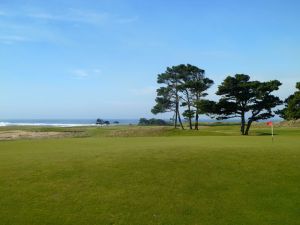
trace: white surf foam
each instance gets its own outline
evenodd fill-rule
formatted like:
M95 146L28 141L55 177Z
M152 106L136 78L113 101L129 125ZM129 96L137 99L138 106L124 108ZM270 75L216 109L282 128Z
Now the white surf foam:
M59 127L72 127L89 126L97 126L94 124L68 124L52 123L18 123L4 122L0 122L0 127L13 126L42 126Z

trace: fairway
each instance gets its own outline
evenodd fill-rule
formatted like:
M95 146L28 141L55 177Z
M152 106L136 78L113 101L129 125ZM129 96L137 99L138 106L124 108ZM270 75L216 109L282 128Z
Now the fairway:
M183 224L214 225L296 225L300 223L300 139L298 135L277 135L273 144L267 135L243 137L239 136L194 136L178 135L155 137L88 137L32 140L0 141L0 223L4 225L31 225L122 224L138 225L145 224L161 224L170 225Z

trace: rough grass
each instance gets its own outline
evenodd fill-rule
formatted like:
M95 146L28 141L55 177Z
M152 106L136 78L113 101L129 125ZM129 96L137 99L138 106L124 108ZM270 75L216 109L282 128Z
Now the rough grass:
M250 137L240 137L236 126L212 126L203 128L200 132L190 131L181 131L168 128L142 128L134 127L90 128L84 129L85 138L74 138L35 140L0 141L0 224L9 225L42 225L110 224L152 224L247 225L295 225L300 224L300 147L299 129L277 128L275 142L271 142L270 136L265 135L270 129L255 128Z
M92 137L137 137L176 136L240 136L239 125L235 124L201 124L198 131L194 130L184 129L186 130L176 129L170 127L148 126L150 127L136 126L121 126L111 127L89 128L82 128L85 136ZM300 135L300 127L291 127L279 126L274 129L275 135ZM271 129L265 125L260 125L258 126L253 126L250 132L250 136L254 136L271 135Z

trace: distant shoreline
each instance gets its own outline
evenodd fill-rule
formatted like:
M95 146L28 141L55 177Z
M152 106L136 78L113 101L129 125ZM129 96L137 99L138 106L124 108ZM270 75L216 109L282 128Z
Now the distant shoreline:
M0 127L21 126L26 126L47 127L82 127L97 126L96 123L96 119L7 119L1 120L0 118ZM105 119L108 120L111 124L112 125L136 125L139 123L139 119ZM218 122L222 123L239 122L239 120L230 120L218 121L210 119L204 119L199 122L210 123ZM276 118L272 119L270 119L271 121L275 122L279 122L283 120ZM113 123L116 121L120 122L116 124ZM263 122L265 121L260 121Z
M0 120L0 127L15 126L38 126L63 127L67 127L92 126L96 126L96 119L9 119L5 120ZM121 125L138 124L138 119L108 119L111 123L113 126L115 121L116 121L120 122L117 124Z

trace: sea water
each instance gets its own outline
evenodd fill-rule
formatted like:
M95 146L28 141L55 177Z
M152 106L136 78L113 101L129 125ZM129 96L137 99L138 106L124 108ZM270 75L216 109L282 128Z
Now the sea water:
M11 119L1 120L0 118L0 127L7 126L44 126L63 127L67 127L86 126L96 126L96 119ZM117 121L119 122L119 125L125 125L134 124L132 125L138 124L139 119L105 119L103 120L108 121L113 125L116 120Z

